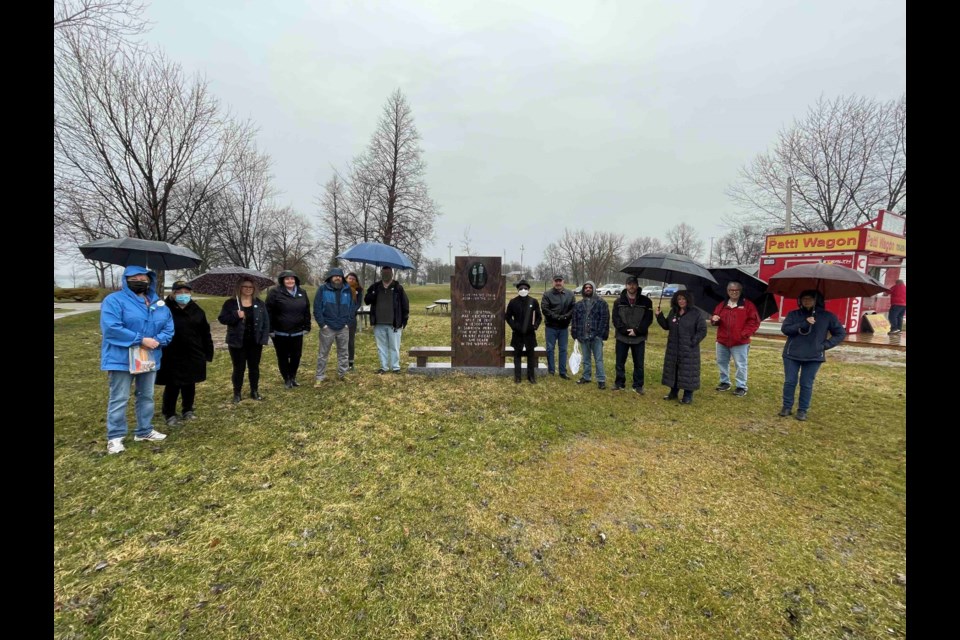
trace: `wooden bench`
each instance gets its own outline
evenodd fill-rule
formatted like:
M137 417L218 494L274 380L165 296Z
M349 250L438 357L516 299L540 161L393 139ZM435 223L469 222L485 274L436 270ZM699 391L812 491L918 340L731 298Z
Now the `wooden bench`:
M413 347L409 349L408 356L416 358L416 367L427 367L430 358L452 358L452 347L446 346L438 346L436 347ZM534 351L532 363L534 367L538 366L540 357L546 355L546 349L542 346L537 346ZM505 364L507 358L512 358L514 354L512 346L506 345L501 354L501 367Z
M434 304L426 305L425 310L426 308L426 311L430 312L435 308L438 306L435 302Z

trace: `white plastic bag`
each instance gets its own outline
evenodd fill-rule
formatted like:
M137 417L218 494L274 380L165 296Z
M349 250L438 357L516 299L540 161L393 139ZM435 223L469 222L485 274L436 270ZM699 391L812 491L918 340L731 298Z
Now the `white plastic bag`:
M582 360L582 355L580 349L578 340L573 340L574 344L574 348L572 353L569 357L568 364L568 370L575 375L579 373Z

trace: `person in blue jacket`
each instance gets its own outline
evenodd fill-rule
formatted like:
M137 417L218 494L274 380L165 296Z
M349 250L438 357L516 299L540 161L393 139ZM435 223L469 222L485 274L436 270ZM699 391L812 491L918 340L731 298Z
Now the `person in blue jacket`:
M162 348L169 344L174 334L174 324L171 312L156 291L156 274L141 266L127 266L124 272L120 290L105 297L101 304L100 326L102 335L101 356L101 370L108 371L109 393L107 416L107 454L116 454L125 450L123 441L128 432L126 416L131 387L135 383L135 411L137 423L134 441L161 441L167 436L153 429L155 379L161 364ZM135 374L130 373L130 349L134 345L150 351L155 365L153 370Z
M324 284L318 289L313 303L314 316L320 328L318 356L316 368L315 386L325 380L327 361L332 345L336 341L337 349L337 367L338 377L342 380L348 371L349 363L348 347L349 341L349 324L356 312L356 299L350 286L345 283L342 268L332 268L328 273Z
M797 384L800 386L799 403L796 420L805 421L811 403L814 380L821 365L825 360L825 351L834 347L844 339L845 331L837 316L824 308L822 296L815 290L802 291L798 299L798 308L787 315L781 326L781 331L788 337L782 354L785 374L782 408L778 415L784 417L791 415Z

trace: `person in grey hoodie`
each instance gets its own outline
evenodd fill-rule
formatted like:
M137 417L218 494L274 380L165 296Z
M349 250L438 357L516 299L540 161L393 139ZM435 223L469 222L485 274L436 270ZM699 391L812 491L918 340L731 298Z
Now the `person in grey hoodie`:
M316 369L315 387L324 381L329 353L335 341L337 348L337 367L338 377L342 380L347 373L349 364L348 353L349 332L348 325L355 313L356 307L350 287L344 283L344 274L341 268L333 268L328 272L324 285L318 290L314 300L314 316L320 328L318 357Z
M591 382L591 353L596 363L596 376L599 390L605 389L605 374L603 362L603 343L609 336L610 314L606 301L595 295L595 283L589 280L583 286L582 293L583 299L575 305L571 326L571 336L580 342L583 360L583 374L576 384L586 384Z

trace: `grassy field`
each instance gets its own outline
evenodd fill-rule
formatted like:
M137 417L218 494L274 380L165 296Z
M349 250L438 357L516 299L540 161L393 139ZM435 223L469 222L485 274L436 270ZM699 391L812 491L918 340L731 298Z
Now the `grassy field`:
M90 312L55 321L54 494L54 631L57 638L863 638L902 637L906 627L905 372L902 355L897 367L829 359L819 374L809 421L778 418L782 343L757 339L751 351L750 393L743 399L715 391L714 331L703 343L703 388L690 406L664 402L660 377L665 332L654 326L647 350L645 396L575 385L553 377L516 386L510 378L380 376L371 332L357 334L357 373L314 390L316 330L307 340L299 390L284 390L272 348L264 350L261 389L267 400L231 405L229 355L219 350L197 395L197 421L169 429L164 443L132 443L122 455L105 456L106 375L99 371L98 313ZM412 313L402 346L450 344L450 316L425 313L424 305L446 294L440 287L409 287ZM613 386L613 340L604 351L609 386ZM214 324L222 298L201 301Z

